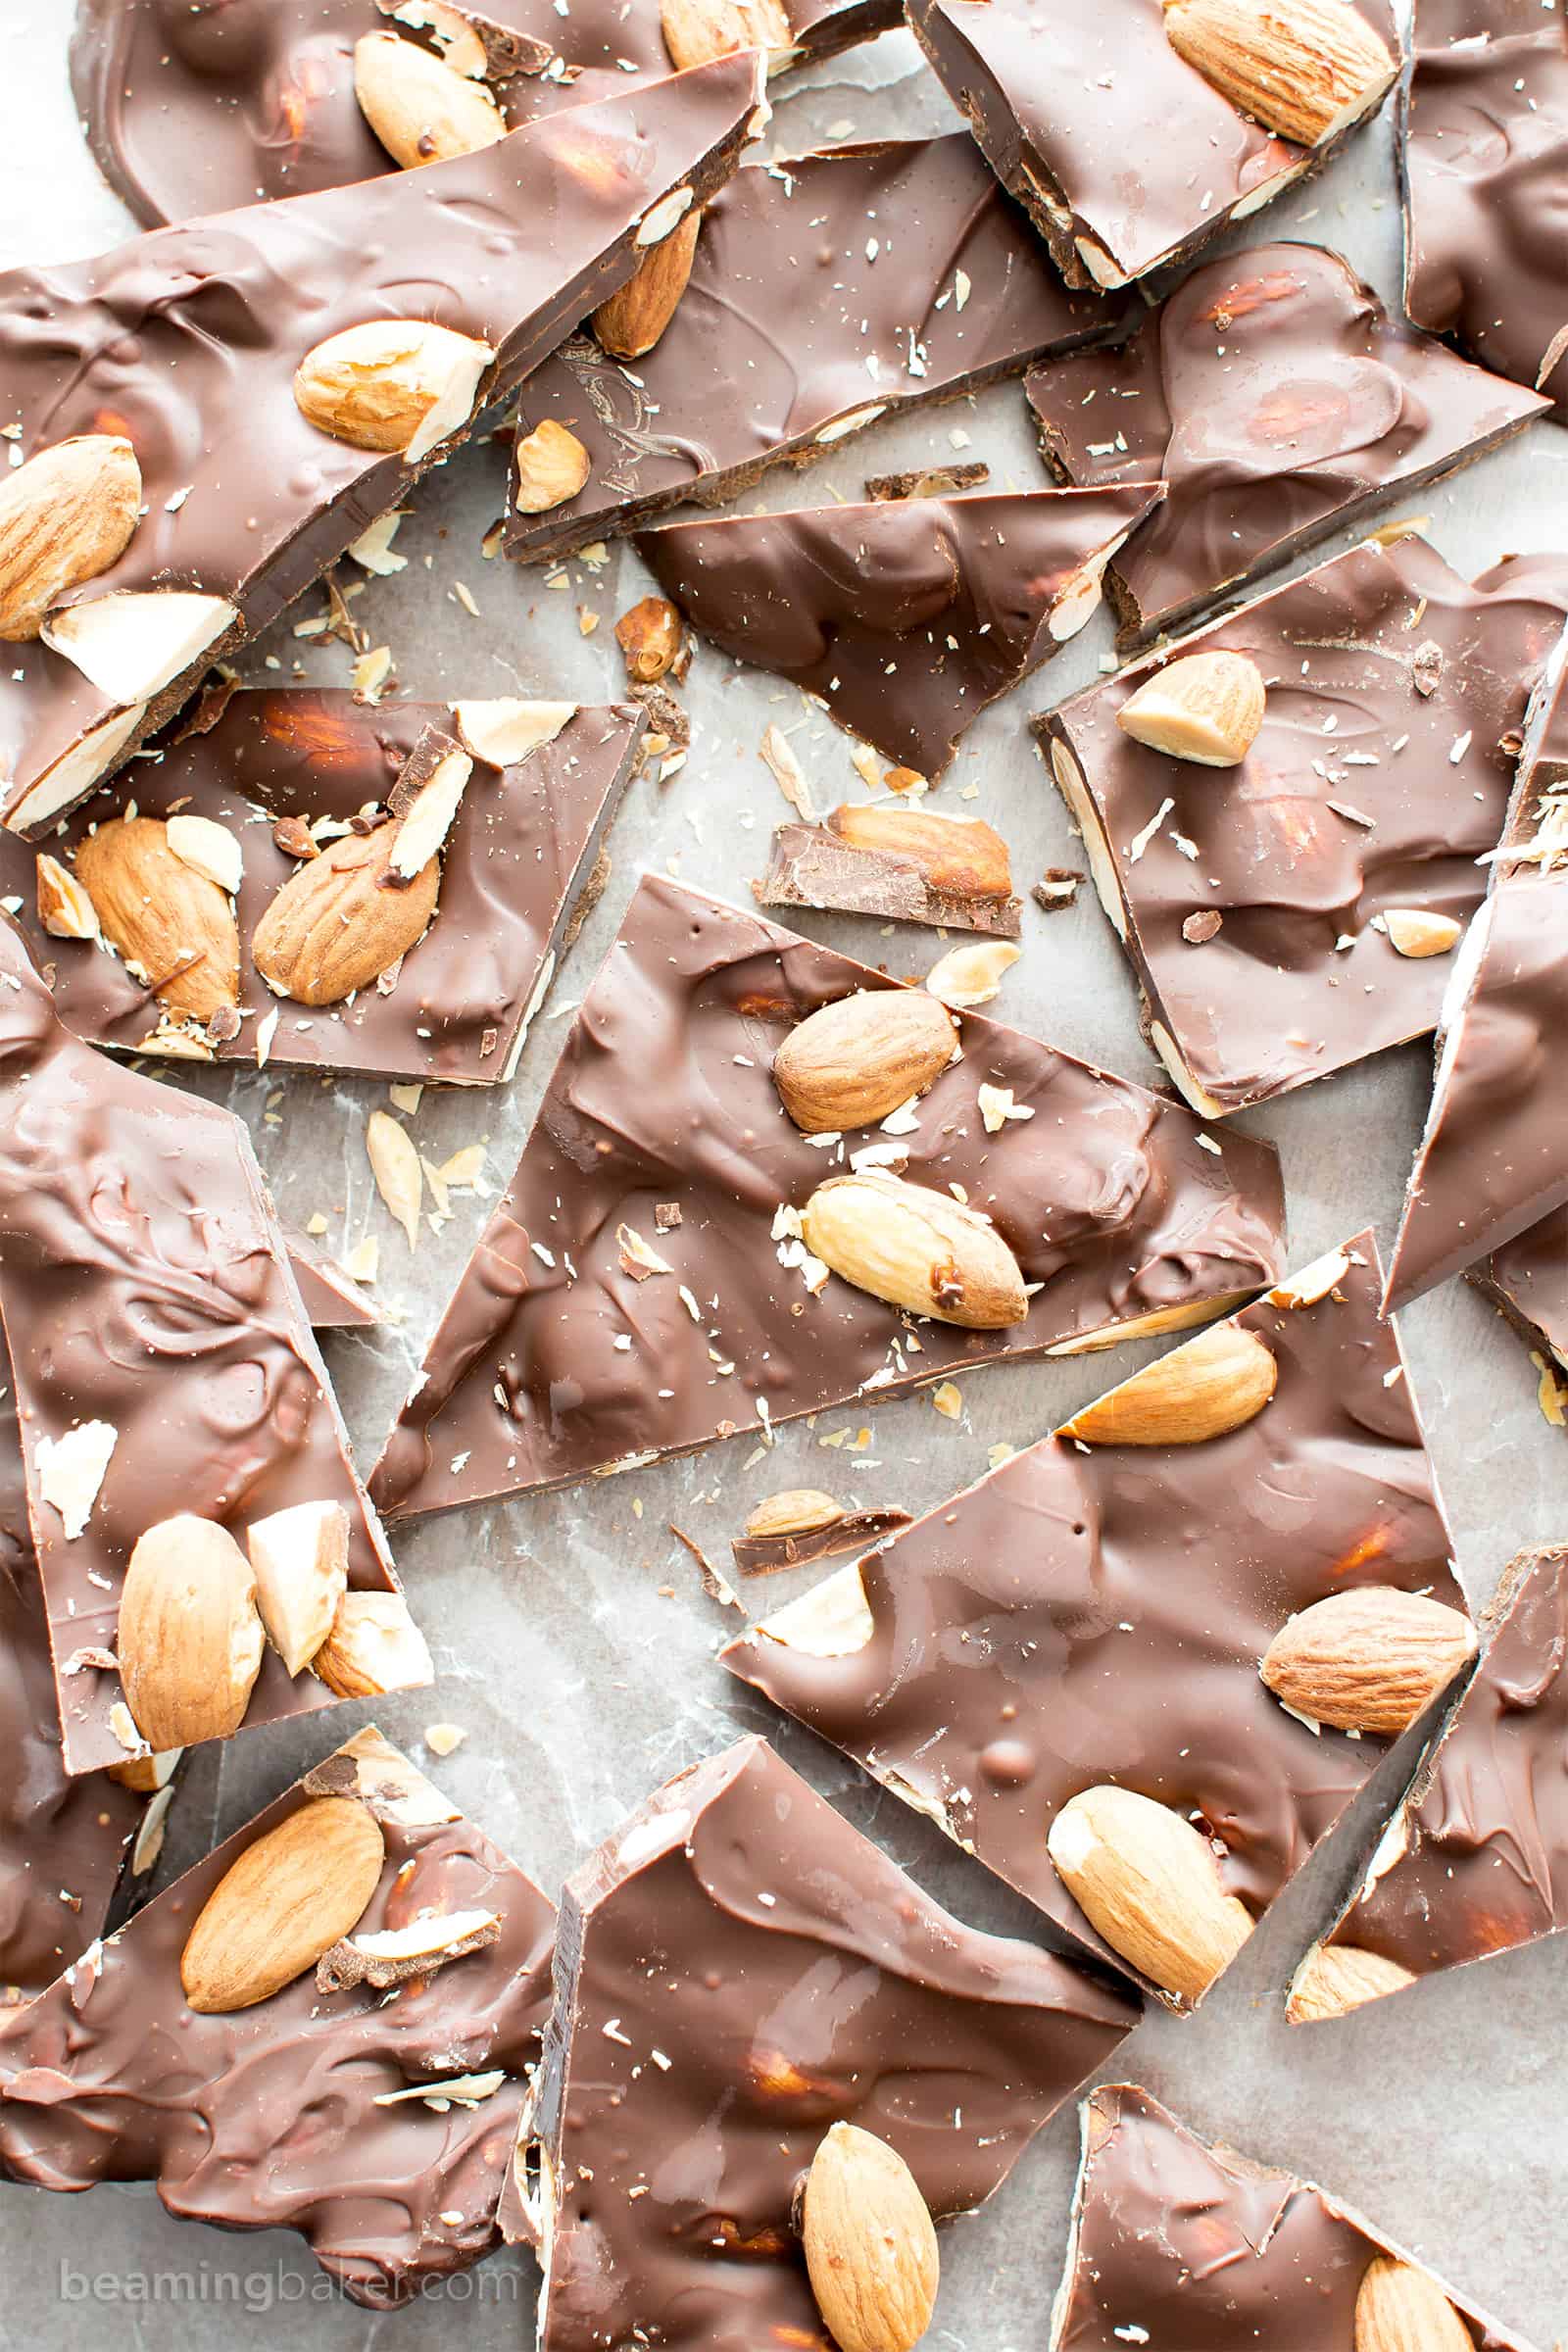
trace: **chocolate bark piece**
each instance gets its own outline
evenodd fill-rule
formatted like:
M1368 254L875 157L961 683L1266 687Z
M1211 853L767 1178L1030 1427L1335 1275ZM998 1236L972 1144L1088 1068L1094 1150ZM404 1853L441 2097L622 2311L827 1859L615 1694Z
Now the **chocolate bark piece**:
M1060 480L1088 486L1159 475L1169 484L1166 501L1106 574L1124 647L1146 640L1341 528L1487 454L1547 410L1543 398L1493 377L1394 318L1341 257L1317 246L1277 242L1198 268L1121 346L1048 363L1027 380L1047 462Z
M70 1028L90 1042L122 1050L355 1071L417 1081L496 1084L509 1074L565 946L572 915L637 760L645 717L635 705L359 703L344 689L235 692L207 732L166 735L156 764L140 763L49 835L45 856L71 871L81 844L132 804L142 820L193 815L223 826L244 863L233 905L239 933L239 1021L217 1024L179 1020L99 941L51 937L39 917L39 860L34 846L0 831L0 894L21 902L15 916ZM274 996L252 956L257 927L313 844L326 850L368 810L383 815L424 731L464 738L463 713L482 733L481 715L536 723L537 745L504 766L478 757L441 852L440 892L429 927L376 984L318 1007Z
M1549 1370L1552 1362L1568 1372L1568 1210L1559 1209L1466 1272L1470 1281L1505 1314L1531 1348L1541 1352L1543 1370Z
M754 896L763 906L803 906L867 913L886 920L914 922L1016 939L1020 930L1020 902L1013 893L1007 847L989 825L938 811L851 803L833 810L824 824L784 824L773 833L767 872L753 883Z
M565 1884L557 1952L556 1986L536 2108L519 2148L509 2210L521 2211L537 2172L540 2251L546 2274L541 2352L584 2352L654 2328L666 2352L755 2352L759 2345L826 2343L791 2217L796 2186L831 2125L848 2120L897 2149L938 2220L976 2207L1001 2184L1038 2128L1138 2020L1127 1989L1030 1944L977 1933L951 1917L755 1737L681 1774L653 1795Z
M1006 191L1025 206L1069 286L1118 288L1158 267L1186 260L1233 221L1249 218L1333 153L1355 122L1314 148L1270 134L1179 55L1166 32L1160 0L1113 0L1105 7L1061 9L1049 0L910 0L908 20L939 77ZM1389 77L1370 90L1362 120L1378 109L1397 68L1399 40L1387 0L1356 0L1356 12L1388 49Z
M401 33L439 53L418 0L79 0L71 61L74 91L96 162L138 219L149 225L363 181L397 170L361 111L354 87L354 46L368 32ZM511 128L585 103L615 99L669 74L677 63L663 36L658 0L628 8L623 0L572 0L567 12L548 0L488 0L483 10L445 9L476 26L486 49L484 79ZM832 55L900 22L894 0L784 0L795 42L769 62L771 71Z
M506 552L523 561L554 557L645 523L688 499L712 507L733 499L779 462L803 467L874 419L956 397L1113 332L1119 312L1098 298L1067 294L1024 220L1000 189L964 132L935 138L855 145L739 171L707 210L686 292L656 349L624 367L589 337L572 338L531 376L518 407L521 435L547 418L573 432L588 453L592 471L582 493L543 514L510 515Z
M979 713L1057 651L1098 610L1104 564L1164 495L1155 481L1096 492L1043 492L884 502L675 524L634 536L637 551L695 629L733 658L777 673L821 701L838 723L923 777L939 776Z
M1390 909L1424 909L1462 926L1485 894L1486 858L1501 830L1529 702L1568 612L1568 557L1512 560L1467 584L1421 539L1355 549L1179 643L1174 655L1229 651L1253 661L1267 688L1263 727L1241 764L1223 770L1168 756L1121 731L1117 714L1162 661L1151 661L1092 688L1035 721L1035 730L1088 848L1100 897L1134 967L1156 1048L1188 1100L1213 1117L1313 1080L1434 1027L1454 957L1399 954L1386 926Z
M765 1575L864 1548L909 1524L911 1515L901 1509L845 1512L837 1518L787 1532L748 1531L732 1541L733 1563L740 1574Z
M128 438L140 468L142 514L122 555L74 595L64 623L95 634L81 651L102 683L43 640L18 644L0 670L0 813L15 830L34 829L76 803L180 706L210 662L264 628L473 426L484 405L513 389L585 313L626 279L657 238L729 174L755 116L760 62L752 51L523 128L485 150L406 173L149 233L95 261L0 276L0 351L16 451L24 462L72 437ZM295 371L335 335L387 323L426 354L438 330L464 339L436 352L459 395L477 367L466 416L449 417L418 400L423 422L406 442L383 416L352 426L380 449L339 439L301 408ZM315 414L342 422L363 379L349 364L343 378L316 364L303 392ZM129 608L104 604L124 591L142 599ZM453 427L425 451L418 436Z
M1453 338L1469 355L1497 373L1546 392L1560 404L1568 395L1568 288L1551 223L1551 193L1568 168L1568 50L1560 18L1529 0L1416 0L1412 77L1401 121L1400 156L1405 223L1404 308L1418 325Z
M1370 2267L1380 2262L1411 2267L1429 2290L1453 2304L1460 2337L1489 2352L1529 2352L1521 2340L1460 2297L1363 2218L1316 2184L1193 2135L1143 2087L1123 2082L1091 2091L1082 2109L1083 2151L1066 2270L1056 2299L1053 2352L1118 2352L1128 2342L1150 2342L1165 2352L1234 2352L1269 2343L1292 2352L1348 2352L1357 2341L1356 2303Z
M293 1230L284 1231L291 1270L312 1329L346 1328L363 1329L374 1326L380 1318L375 1304L352 1276L309 1235Z
M478 2261L499 2243L495 2212L548 2005L554 1907L530 1880L372 1728L361 1732L76 1965L0 2036L0 2171L16 2181L72 2192L104 2180L151 2180L171 2214L237 2230L286 2227L304 2234L320 2265L360 2303L386 2308ZM194 1923L227 1870L264 1835L321 1797L362 1800L381 1829L386 1858L355 1937L411 1929L424 1915L494 1914L500 1936L386 1992L369 1983L329 1991L312 1968L255 2007L202 2014L186 2006L179 1963Z
M963 1060L942 1072L895 1134L864 1129L825 1146L799 1133L783 1111L769 1067L796 1022L832 1002L898 983L729 905L654 875L642 881L619 935L575 1019L511 1185L479 1242L370 1481L389 1514L407 1516L614 1472L851 1399L898 1395L970 1365L1036 1352L1070 1353L1213 1317L1278 1276L1283 1206L1273 1148L1238 1135L1216 1154L1185 1108L971 1012L959 1016ZM823 1274L799 1238L799 1211L854 1152L942 1194L958 1186L1013 1251L1034 1292L1024 1322L987 1331L906 1317L868 1293ZM988 1134L976 1106L982 1081L1010 1096L1015 1115ZM682 1221L660 1229L656 1211L673 1202Z
M346 1433L288 1267L287 1248L242 1123L230 1113L107 1059L67 1033L10 924L0 937L0 1310L13 1362L31 1518L50 1628L68 1772L122 1762L137 1741L113 1669L76 1659L115 1655L122 1573L146 1529L184 1512L227 1525L242 1544L249 1526L294 1504L338 1502L347 1515L350 1588L402 1599L383 1536L354 1468ZM328 1687L307 1671L294 1680L269 1646L244 1718L248 1727L333 1703Z
M1387 1587L1465 1607L1449 1563L1451 1541L1394 1329L1379 1318L1381 1272L1372 1236L1364 1232L1234 1318L1274 1359L1272 1396L1237 1427L1165 1444L1088 1442L1058 1431L729 1644L720 1662L839 1747L1092 1949L1110 1954L1055 1870L1046 1839L1063 1805L1108 1782L1198 1819L1217 1848L1224 1889L1257 1918L1331 1827L1377 1763L1385 1743L1290 1713L1260 1681L1258 1663L1287 1618L1341 1591ZM1179 1348L1110 1393L1124 1420L1176 1393L1187 1351Z

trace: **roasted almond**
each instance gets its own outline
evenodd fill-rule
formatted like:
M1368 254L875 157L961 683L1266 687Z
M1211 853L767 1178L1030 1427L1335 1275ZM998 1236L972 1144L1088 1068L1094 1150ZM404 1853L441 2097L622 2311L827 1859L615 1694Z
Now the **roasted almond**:
M519 514L542 514L580 494L593 470L588 451L575 434L548 417L526 434L518 437L514 449L514 506Z
M839 2352L910 2352L930 2325L938 2288L939 2256L932 2217L906 2161L880 2138L851 2124L836 2122L820 2141L806 2179L801 2217L802 2238L809 2280L823 2321Z
M249 1525L246 1542L256 1585L257 1603L267 1634L291 1676L299 1674L327 1640L347 1589L349 1523L346 1508L337 1500L296 1504Z
M484 343L428 321L384 319L367 321L337 333L311 349L293 378L296 403L309 421L338 439L365 450L401 455L409 465L418 462L469 419L494 352Z
M740 49L759 47L776 54L788 52L793 44L793 28L781 0L661 0L661 23L666 49L677 72L700 65Z
M75 855L75 879L87 893L103 934L172 1016L206 1022L221 1007L237 1005L239 991L239 938L232 906L226 892L172 852L164 820L138 816L110 819L83 838Z
M844 1509L833 1497L818 1490L786 1490L764 1498L755 1505L744 1524L747 1537L778 1537L809 1533L835 1525L845 1517Z
M1225 1891L1210 1842L1192 1823L1170 1807L1131 1789L1104 1784L1081 1792L1060 1809L1051 1827L1048 1843L1051 1859L1081 1910L1108 1945L1155 1985L1188 2001L1196 2001L1248 1940L1253 1922L1244 1903Z
M1390 943L1401 956L1421 958L1449 954L1460 938L1464 926L1452 917L1429 909L1409 908L1390 908L1385 910L1383 920Z
M830 1179L814 1192L801 1215L806 1248L845 1280L908 1312L971 1329L1003 1329L1025 1321L1029 1302L1021 1270L1009 1247L987 1220L946 1195L875 1170Z
M1174 50L1225 98L1277 135L1310 147L1321 143L1371 111L1391 84L1397 67L1386 44L1348 0L1163 0L1165 30Z
M1429 2274L1393 2256L1379 2255L1368 2265L1355 2303L1353 2352L1475 2352L1475 2338L1447 2296Z
M313 1660L313 1670L338 1697L378 1696L392 1690L426 1685L434 1678L430 1655L401 1593L388 1592L348 1592L339 1605L330 1634Z
M1129 698L1115 714L1118 727L1137 741L1170 757L1206 766L1227 767L1242 763L1256 738L1265 714L1266 689L1257 666L1247 655L1218 651L1181 657L1154 672Z
M331 843L320 856L300 864L285 880L254 930L251 952L258 970L275 993L312 1006L333 1004L373 982L418 943L434 914L440 886L440 863L433 858L407 888L383 888L395 848L396 826L387 823L367 836L348 834Z
M494 97L483 82L465 76L420 44L384 31L367 33L355 44L354 82L357 99L368 123L395 161L405 170L478 151L502 140L509 126Z
M1366 2003L1397 1991L1416 1981L1410 1972L1395 1961L1360 1947L1326 1943L1315 1948L1298 1969L1288 2000L1287 2015L1291 2023L1315 2022L1339 2017Z
M1468 1616L1428 1596L1386 1587L1362 1587L1335 1592L1287 1620L1261 1660L1261 1678L1283 1704L1317 1723L1391 1738L1400 1736L1477 1651L1477 1633Z
M654 350L672 318L689 280L702 220L701 211L691 211L668 236L650 250L629 281L593 313L591 322L596 339L609 355L632 361Z
M1208 1442L1244 1426L1259 1414L1274 1394L1279 1368L1270 1348L1254 1334L1233 1323L1220 1323L1157 1360L1086 1407L1061 1427L1061 1435L1089 1444L1158 1446Z
M248 1846L220 1880L195 1921L180 1959L181 1984L190 2008L202 2014L229 2014L271 1997L308 1971L357 1925L375 1891L385 1860L384 1835L372 1814L355 1797L329 1796L307 1801Z
M146 1529L131 1552L119 1606L118 1655L125 1698L138 1732L153 1749L163 1750L232 1736L242 1723L262 1662L266 1638L256 1604L254 1575L230 1533L218 1523L186 1513Z
M933 812L869 804L846 804L831 811L825 820L829 829L851 848L901 858L915 866L931 889L962 898L1004 900L1011 895L1010 861L1006 844L984 820L941 816Z
M666 598L651 595L643 599L617 620L614 632L624 658L629 681L635 683L652 684L668 672L680 655L684 629L678 611Z
M74 874L50 854L38 853L36 859L36 902L38 920L51 937L91 941L100 938L100 924L89 894Z
M818 1009L798 1024L775 1054L772 1076L787 1112L798 1127L809 1134L849 1130L878 1122L913 1096L924 1094L952 1060L957 1045L957 1027L948 1009L929 994L911 989L862 991Z
M61 598L106 571L122 554L137 527L142 490L140 471L131 442L118 435L84 435L44 448L0 483L0 641L21 642L36 639L48 611Z

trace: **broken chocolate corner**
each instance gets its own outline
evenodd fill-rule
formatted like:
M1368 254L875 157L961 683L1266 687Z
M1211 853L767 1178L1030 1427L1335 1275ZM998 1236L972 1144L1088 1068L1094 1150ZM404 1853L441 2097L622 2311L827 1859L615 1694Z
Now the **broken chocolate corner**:
M1019 900L1013 895L1008 849L989 823L933 810L876 803L841 805L820 824L784 824L774 833L768 870L752 885L759 904L765 906L810 906L1012 938L1019 935Z

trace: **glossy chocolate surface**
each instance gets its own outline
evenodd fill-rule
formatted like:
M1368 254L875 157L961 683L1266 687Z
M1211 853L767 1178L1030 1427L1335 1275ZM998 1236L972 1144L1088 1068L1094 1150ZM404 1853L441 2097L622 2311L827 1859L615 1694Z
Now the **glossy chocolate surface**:
M1560 1209L1469 1270L1469 1279L1510 1318L1531 1346L1540 1348L1568 1370L1568 1208Z
M42 2187L79 2191L101 2180L150 2180L172 2215L240 2230L289 2228L305 2235L318 2261L358 2301L382 2308L476 2262L499 2242L495 2216L523 2092L549 2005L554 1908L534 1884L372 1730L364 1731L161 1895L0 2034L0 2173ZM178 1963L193 1924L220 1878L259 1836L317 1795L359 1795L381 1824L387 1856L357 1934L408 1927L423 1912L487 1911L500 1915L499 1939L386 1992L368 1984L323 1992L313 1970L256 2006L224 2014L196 2014L185 2004ZM487 2089L471 2085L433 2105L441 2084L500 2076Z
M1058 1877L1047 1849L1047 1828L1062 1805L1085 1788L1112 1781L1197 1817L1219 1845L1225 1886L1258 1916L1331 1827L1384 1752L1381 1740L1309 1727L1275 1699L1257 1674L1262 1653L1290 1615L1350 1586L1394 1586L1465 1606L1449 1564L1451 1542L1394 1331L1377 1314L1382 1274L1369 1233L1348 1246L1338 1281L1317 1302L1293 1306L1287 1286L1238 1318L1275 1356L1278 1386L1258 1416L1218 1439L1164 1446L1088 1446L1058 1435L1028 1449L864 1559L858 1573L869 1614L860 1647L818 1657L761 1626L721 1653L727 1667L840 1747L1093 1949L1107 1952Z
M541 2352L592 2352L647 2339L668 2352L830 2352L790 2219L796 2187L830 2125L848 2120L898 2149L937 2218L971 2209L998 2187L1038 2128L1138 2020L1135 2000L1067 1961L1023 1942L978 1934L953 1919L757 1739L748 1739L664 1786L565 1885L536 2134L553 2181L554 2224L542 2247L549 2282Z
M229 1112L106 1059L64 1030L13 926L0 927L0 1302L14 1366L31 1515L53 1642L68 1767L74 1773L124 1759L109 1716L121 1697L117 1675L99 1666L72 1667L80 1650L114 1651L122 1571L143 1530L181 1511L228 1523L242 1543L246 1525L297 1502L335 1499L348 1511L351 1585L375 1592L397 1589L385 1542L353 1466L346 1434L287 1264L286 1246L242 1123ZM68 1539L62 1512L43 1496L39 1446L94 1421L117 1432L112 1455L82 1533ZM245 1720L249 1726L332 1703L327 1687L307 1672L294 1681L269 1646Z
M1027 380L1049 464L1063 480L1088 486L1137 478L1165 478L1168 499L1112 565L1107 579L1127 644L1150 638L1223 592L1239 588L1333 531L1484 455L1547 409L1541 397L1489 375L1394 318L1338 255L1313 245L1276 242L1196 269L1123 346L1048 363Z
M1268 690L1262 730L1241 765L1218 769L1168 757L1121 731L1116 713L1156 665L1147 663L1084 692L1036 723L1059 781L1085 796L1110 870L1104 889L1152 1018L1172 1042L1198 1100L1227 1111L1319 1078L1435 1027L1454 957L1398 955L1382 924L1388 908L1421 908L1465 923L1486 894L1487 857L1503 826L1530 697L1568 612L1568 555L1509 562L1469 585L1421 540L1404 539L1386 550L1368 543L1182 643L1181 652L1232 651L1253 660ZM1191 940L1185 926L1218 915L1213 936Z
M1281 1179L1272 1148L1238 1135L1216 1154L1185 1108L974 1014L961 1015L962 1060L942 1073L917 1107L918 1127L895 1139L867 1130L825 1148L802 1136L785 1114L771 1078L771 1056L799 1018L856 990L893 985L882 975L722 902L649 876L575 1019L529 1142L449 1307L370 1483L381 1507L400 1516L569 1482L870 1394L882 1396L997 1358L1108 1342L1150 1314L1203 1316L1275 1278L1281 1261ZM926 1186L963 1185L971 1206L992 1218L1038 1291L1025 1323L993 1332L919 1323L835 1277L813 1297L801 1244L773 1237L774 1222L868 1145ZM988 1136L974 1095L990 1079L1037 1114ZM619 1230L627 1227L672 1270L637 1278L623 1267ZM660 1229L655 1210L673 1202L682 1214L673 1230Z
M574 337L531 375L518 407L523 433L547 417L570 429L587 449L593 472L580 495L543 514L510 515L508 552L530 561L629 529L686 499L716 505L736 496L780 460L803 466L859 426L921 403L943 401L1113 331L1119 307L1065 291L1027 221L1003 193L962 131L935 138L854 145L737 172L707 210L687 288L655 350L622 366L588 336Z
M1160 485L1148 483L1096 492L1057 491L894 501L676 524L637 535L633 544L664 591L701 634L733 658L779 674L822 702L840 725L921 776L935 777L948 765L962 735L982 710L1058 650L1099 605L1099 578L1107 555L1158 504Z

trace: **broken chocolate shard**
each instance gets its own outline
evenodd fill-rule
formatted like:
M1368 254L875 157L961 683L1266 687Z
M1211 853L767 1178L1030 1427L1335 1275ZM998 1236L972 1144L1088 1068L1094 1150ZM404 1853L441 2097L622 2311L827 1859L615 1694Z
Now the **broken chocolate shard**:
M1411 536L1386 548L1366 543L1170 648L1182 656L1223 649L1253 662L1267 689L1261 729L1240 764L1222 769L1172 757L1123 731L1116 720L1132 693L1163 668L1164 654L1091 688L1035 721L1036 735L1089 852L1098 892L1134 968L1157 1049L1187 1100L1211 1118L1271 1098L1431 1030L1438 1018L1453 956L1401 955L1388 931L1389 910L1418 907L1461 925L1479 906L1515 773L1503 741L1519 727L1568 613L1568 555L1512 560L1467 584L1425 542Z
M793 1532L747 1533L733 1540L731 1548L736 1571L748 1575L765 1575L860 1550L879 1543L910 1523L910 1513L896 1509L850 1511L829 1523Z
M848 804L832 811L823 824L785 824L773 833L767 872L753 883L754 897L763 906L805 906L871 914L885 921L914 922L1015 939L1020 931L1020 903L1013 893L1007 847L984 820L963 819L939 811L877 804Z
M798 2182L831 2125L848 2121L885 2140L905 2161L937 2220L971 2210L998 2188L1042 2124L1137 2021L1125 1989L1039 1947L972 1931L945 1912L755 1737L681 1774L649 1799L565 1884L557 1952L556 1990L533 2122L520 2146L508 2207L514 2220L533 2207L546 2281L541 2352L627 2342L656 2316L664 2352L755 2352L756 2346L826 2342L791 2219Z
M295 1229L284 1229L290 1263L308 1320L315 1330L339 1328L366 1329L379 1322L378 1308L363 1288L314 1238Z
M987 707L1058 651L1099 607L1103 566L1164 494L1156 481L1095 492L1042 492L873 503L668 525L634 537L637 551L698 633L731 657L785 677L823 704L840 725L929 780L948 767L961 736Z
M1027 380L1047 461L1057 478L1083 487L1162 476L1167 499L1106 572L1123 647L1142 642L1387 503L1461 467L1512 437L1550 404L1487 373L1390 315L1339 255L1317 246L1279 242L1199 267L1120 346L1050 362Z
M538 1887L373 1729L365 1730L157 1898L0 2034L0 2174L37 2186L74 2192L102 2180L151 2180L171 2214L239 2230L285 2227L304 2234L320 2265L359 2302L384 2309L472 2265L498 2245L497 2205L549 2002L554 1908ZM200 2015L186 2005L179 1963L194 1923L228 1869L261 1838L324 1794L363 1802L380 1827L386 1860L356 1934L405 1930L426 1913L487 1912L500 1918L500 1938L399 1987L393 1999L369 1983L335 1993L318 1988L313 1968L251 2008Z
M868 1395L890 1398L965 1366L1037 1351L1068 1353L1212 1318L1276 1278L1281 1266L1281 1181L1273 1148L1237 1135L1216 1154L1186 1108L972 1012L959 1015L963 1054L896 1127L826 1141L802 1136L784 1112L771 1073L772 1055L800 1019L855 992L897 986L886 975L663 877L646 877L574 1022L512 1182L477 1246L371 1480L381 1507L400 1517L605 1475ZM1024 1322L986 1331L907 1318L867 1292L826 1274L800 1239L800 1209L857 1154L869 1169L897 1161L911 1179L992 1220L1032 1289ZM1014 1113L995 1136L983 1127L975 1091L986 1080L1010 1093ZM651 1245L657 1206L673 1203L683 1214Z
M688 286L658 346L627 368L586 337L571 339L530 378L519 405L520 435L548 419L572 432L587 451L592 471L581 493L545 513L512 514L507 552L524 562L555 557L645 523L689 498L709 507L731 501L779 462L801 466L873 421L979 389L1043 358L1102 339L1118 325L1116 307L1065 291L1026 221L1003 194L962 131L929 139L856 145L740 171L707 210ZM867 232L868 221L896 224L896 243Z
M1568 1210L1558 1210L1467 1271L1469 1281L1506 1315L1530 1348L1541 1354L1543 1369L1568 1371Z

